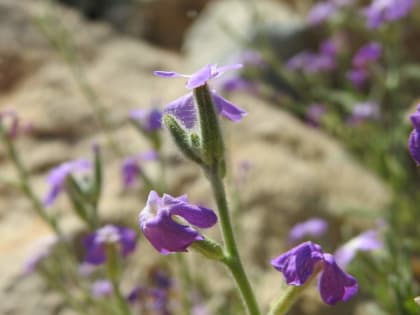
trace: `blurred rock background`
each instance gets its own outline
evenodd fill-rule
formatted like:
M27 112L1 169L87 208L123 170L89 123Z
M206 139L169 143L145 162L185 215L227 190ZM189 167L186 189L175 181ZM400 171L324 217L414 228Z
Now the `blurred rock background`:
M281 55L287 56L298 50L309 36L299 13L283 1L255 1L253 9L264 17L261 29L254 29L252 13L242 1L176 0L121 1L103 0L61 0L56 2L54 13L70 33L88 80L106 108L109 123L119 143L123 143L127 154L147 150L147 144L127 123L128 109L147 107L155 100L165 104L183 93L183 83L155 78L151 73L154 69L185 71L193 70L205 63L226 61L241 49L241 45L226 33L226 28L238 31L238 36L253 36L259 31L266 30ZM309 127L270 103L236 92L231 99L251 113L240 124L226 124L227 140L232 167L245 160L253 165L241 190L243 207L237 228L246 231L240 240L247 263L251 268L258 292L265 304L280 291L281 275L269 269L268 260L288 247L283 241L291 225L310 216L323 216L333 223L329 233L333 246L338 244L338 228L344 223L356 230L368 227L380 216L389 199L389 191L381 181L355 162L340 144L319 131ZM33 122L33 133L18 141L39 196L46 192L45 175L50 168L69 159L89 156L92 142L104 144L104 139L92 112L69 70L36 26L37 19L48 12L44 0L0 0L0 107L15 107L22 119ZM56 297L40 290L41 285L37 277L21 278L22 263L29 249L38 238L49 233L47 227L33 215L28 203L12 190L0 185L0 314L11 315L64 314ZM123 221L135 226L138 211L143 207L143 200L134 194L123 194L119 177L120 159L106 153L106 191L100 208L107 220ZM213 205L208 193L209 188L198 169L182 159L167 138L166 149L172 166L168 172L170 189L175 194L187 193L193 201ZM133 258L136 268L159 258L146 241L140 240L140 256ZM211 291L221 293L231 285L223 269L208 265L219 281L213 281ZM59 206L66 230L72 233L80 228L79 223L65 211L66 201L60 198ZM325 309L316 298L297 306L296 313L304 310L306 314L323 313ZM11 167L0 147L0 174L5 177L14 176ZM354 308L340 307L328 310L328 314L353 314Z

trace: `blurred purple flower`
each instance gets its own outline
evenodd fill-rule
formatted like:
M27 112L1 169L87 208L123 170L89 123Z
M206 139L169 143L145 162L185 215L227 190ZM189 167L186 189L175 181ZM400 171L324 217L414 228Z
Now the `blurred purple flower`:
M321 104L311 104L307 109L305 114L307 123L311 126L314 127L318 127L320 124L322 117L325 115L326 111L325 106Z
M77 160L69 161L61 164L50 171L48 175L47 180L50 186L50 189L44 198L43 203L46 207L51 205L62 191L64 188L66 180L69 175L77 172L81 172L88 171L92 169L92 164L90 160L84 159L79 159Z
M84 246L86 250L85 261L90 264L97 265L103 264L106 260L106 246L109 245L118 246L121 254L124 257L132 253L136 249L137 236L135 231L131 229L123 227L111 225L106 225L93 233L86 236L84 240Z
M328 228L328 223L324 219L318 218L312 218L297 224L293 226L289 233L288 238L291 242L296 242L301 240L306 237L319 237L325 234Z
M187 89L194 89L204 85L211 79L220 77L223 73L227 71L242 68L241 64L228 65L230 66L218 67L215 65L207 65L191 75L180 74L175 72L155 71L154 74L161 77L165 77L169 78L174 77L184 77L189 78L186 85ZM189 129L193 128L197 122L197 115L194 103L194 97L192 93L188 93L166 105L164 109L164 114L171 114L181 121L184 126ZM240 121L247 113L246 111L238 107L221 96L213 89L211 92L216 110L218 114L234 122Z
M332 15L336 13L337 9L337 7L334 3L326 1L322 2L319 2L314 5L308 13L306 18L309 24L313 26L316 26L321 24L331 17Z
M321 43L320 48L318 53L314 53L305 51L299 53L294 56L287 61L286 66L289 70L299 70L308 73L330 72L336 68L336 58L338 53L340 49L340 41L336 38L328 38Z
M138 300L142 297L142 295L146 293L146 289L144 287L140 286L135 286L129 293L127 296L127 301L131 304L135 303Z
M318 287L321 296L324 302L331 305L335 304L340 301L347 301L357 293L358 289L358 285L356 280L351 275L347 274L339 268L331 254L325 253L319 245L311 242L305 242L293 248L287 252L270 261L273 267L283 273L283 275L288 285L302 286L311 277L318 268L322 268L321 274L319 278Z
M380 114L380 108L378 104L374 102L370 101L366 101L368 102L363 102L354 104L352 111L351 117L349 119L349 123L353 125L356 125L361 123L367 120L375 120L379 118Z
M257 85L253 82L246 79L238 76L239 77L233 77L229 79L223 81L221 85L221 89L223 92L244 91L249 92L252 94L257 95L259 91Z
M141 162L148 161L156 160L158 157L158 153L152 150L147 152L138 154L134 156L128 157L122 162L121 170L123 185L126 188L132 187L138 180L140 173L141 175L142 169Z
M35 243L35 248L28 258L24 262L22 271L23 275L28 275L34 272L41 262L51 254L53 247L57 244L58 240L56 236L50 236L52 235L41 238Z
M353 85L354 86L359 89L363 87L367 81L369 77L369 74L367 70L363 68L358 68L360 69L353 69L349 70L346 74L346 77Z
M195 241L203 240L203 236L196 230L189 225L182 224L173 219L173 215L181 217L190 224L194 225L200 228L208 228L214 225L217 221L217 217L214 212L210 209L190 204L186 195L181 196L176 198L166 194L161 198L155 191L150 191L145 208L139 213L139 223L144 235L149 241L160 253L165 255L170 253L187 251L187 247Z
M365 232L352 239L337 249L334 255L336 261L341 268L346 269L347 266L355 256L358 251L372 251L378 249L383 248L383 242L379 238L378 232L375 230L369 230Z
M387 22L391 22L402 18L409 14L411 10L415 4L415 0L373 0L371 4L364 8L364 13L367 18L367 26L372 29L378 28Z
M156 131L162 128L162 112L158 109L154 108L154 109L145 110L139 109L130 110L129 117L138 124L141 129L148 133Z
M91 291L91 295L95 298L101 298L106 297L112 295L113 291L113 287L111 282L108 280L103 279L101 280L97 280L92 284Z
M410 119L412 124L414 128L410 134L408 144L408 148L411 155L417 165L420 165L420 103L418 106L418 110L414 114L410 115Z
M382 54L382 47L380 43L375 42L371 42L361 47L356 53L353 58L352 63L355 68L363 68L367 66L369 64L375 62L379 60Z
M0 123L4 129L5 132L10 139L16 139L19 135L24 134L30 133L32 130L32 123L22 123L19 116L14 109L5 109L0 112Z

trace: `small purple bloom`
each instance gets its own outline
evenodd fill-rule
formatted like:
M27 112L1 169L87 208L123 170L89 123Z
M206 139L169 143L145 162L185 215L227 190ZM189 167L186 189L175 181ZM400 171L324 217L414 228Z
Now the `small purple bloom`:
M346 74L346 78L357 88L362 88L365 84L369 77L369 74L367 70L363 68L359 68L357 69L353 69L349 70Z
M138 154L127 158L123 161L121 169L123 184L125 188L131 187L136 184L138 178L142 171L141 162L148 161L157 160L158 156L157 152L153 151L149 151L147 152Z
M112 295L113 291L113 287L111 282L108 280L97 280L92 284L91 291L91 295L95 298L101 298L106 297Z
M354 67L357 68L362 68L366 67L369 63L375 62L379 60L382 54L382 47L380 43L375 42L371 42L361 47L356 53L353 58L352 62Z
M323 116L325 115L326 111L325 106L321 104L312 104L307 108L306 113L306 120L309 125L313 127L317 127L319 126Z
M410 119L414 128L409 137L408 146L409 151L412 157L418 166L419 164L420 166L420 104L419 104L417 112L416 112L410 116Z
M364 9L364 13L367 18L367 26L372 29L378 28L386 22L391 22L402 18L409 14L411 10L415 4L415 0L373 0L369 6Z
M161 198L155 191L150 191L146 206L139 214L139 223L144 235L149 241L160 253L165 255L170 253L187 251L187 247L196 241L203 240L203 236L196 230L190 226L179 223L174 217L179 216L189 223L200 228L208 228L214 225L217 221L217 217L213 210L195 205L189 203L186 195L181 196L176 198L166 194Z
M299 286L303 285L318 268L322 268L319 279L318 288L321 296L324 302L331 305L335 304L340 301L346 301L356 294L358 289L357 281L350 275L341 270L335 262L334 257L330 254L324 253L319 245L311 242L305 242L293 248L287 252L270 261L273 267L283 273L285 279L288 285L292 285Z
M349 119L349 123L353 125L356 125L361 123L367 120L375 120L379 118L380 114L380 108L378 104L374 102L368 101L367 102L357 103L353 105L351 117Z
M138 123L140 127L141 128L146 132L150 133L158 130L162 128L162 115L161 111L155 108L154 109L146 110L139 109L131 110L129 114L130 118Z
M14 139L18 137L18 136L22 134L26 134L31 132L33 127L31 123L23 123L18 115L14 109L5 109L0 112L0 123L3 127L7 135L10 139Z
M289 233L288 239L293 242L299 241L306 237L319 237L325 234L328 228L328 223L324 219L318 218L313 218L297 224L293 226Z
M106 225L95 232L85 237L84 244L86 251L85 262L95 265L103 264L106 260L106 246L111 245L118 246L122 256L126 256L132 253L136 249L137 236L135 231L128 228L111 225Z
M154 74L161 77L185 77L189 78L186 85L187 89L194 89L204 85L211 79L216 78L220 76L227 71L242 68L241 64L228 65L230 66L218 67L215 65L208 65L202 68L192 75L186 75L173 72L159 71L155 71ZM188 93L166 105L164 109L164 114L171 114L181 121L184 126L189 129L193 128L197 121L197 113L194 101L194 97L192 93ZM216 90L211 90L214 104L218 113L229 120L236 122L241 120L247 113L247 112L233 104L216 93Z
M333 3L329 2L325 1L327 2L320 2L315 4L311 9L306 17L309 24L313 26L316 26L321 24L331 17L337 10L337 6Z
M358 251L372 251L383 247L383 242L379 238L378 232L375 230L369 230L365 232L352 239L337 249L334 255L336 261L341 268L346 269L347 266L355 256Z
M50 171L48 175L47 180L50 186L50 190L44 198L43 202L44 206L50 206L55 200L62 191L65 185L66 180L69 175L78 172L82 172L91 170L92 166L91 161L84 159L75 160L66 162L54 168Z
M144 287L140 286L136 286L131 290L127 296L127 301L131 304L135 303L138 300L142 297L142 295L146 293L146 289Z
M160 71L156 71L153 73L157 76L169 78L176 77L183 77L188 78L187 85L186 83L186 88L191 90L197 88L206 84L211 79L220 77L223 73L227 71L234 70L242 68L242 64L236 64L220 67L215 64L208 64L194 73L190 75L182 74L175 72Z

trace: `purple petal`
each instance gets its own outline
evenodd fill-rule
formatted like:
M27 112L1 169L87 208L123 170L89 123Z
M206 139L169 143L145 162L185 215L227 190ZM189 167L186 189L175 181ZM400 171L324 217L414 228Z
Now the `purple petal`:
M214 102L215 105L218 113L219 114L232 121L237 122L241 120L247 113L246 111L238 107L224 98L219 95L214 91L213 90L212 94Z
M213 210L203 207L198 206L183 202L176 203L172 203L169 207L169 211L170 215L178 215L182 217L186 220L191 224L201 228L208 228L214 225L217 221L217 217ZM163 195L163 201L166 206L168 195Z
M418 166L419 164L420 166L420 135L418 130L414 129L410 134L408 143L408 147L410 154Z
M51 170L47 178L47 182L48 182L50 186L50 190L44 198L43 202L45 206L50 206L54 201L63 189L63 187L68 176L74 172L88 170L92 168L91 161L84 159L77 160L66 162Z
M335 4L328 2L322 2L315 4L311 9L307 16L307 21L308 21L310 25L315 26L321 24L325 21L337 11L337 8Z
M155 108L156 109L144 110L139 109L131 110L129 113L129 117L134 120L138 122L143 130L147 132L152 132L161 129L162 125L162 115L161 111Z
M337 250L334 255L336 261L340 267L345 269L347 266L357 253L359 251L370 251L378 249L383 247L383 243L379 238L377 230L369 230L352 239Z
M113 288L112 283L108 280L96 280L92 285L91 289L91 293L93 297L98 298L109 296L113 293Z
M323 300L326 304L333 305L340 301L347 301L357 293L358 289L358 285L356 279L351 276L340 269L336 263L333 256L330 254L324 254L324 264L323 271L319 279L318 285L321 296Z
M381 56L382 54L382 45L376 42L372 42L363 46L358 50L353 58L352 62L354 67L357 68L362 68L368 65L369 63L377 61Z
M214 66L213 65L212 73L212 77L217 78L224 74L225 72L233 70L241 69L244 66L241 64L235 64L231 65L228 65L220 67Z
M287 284L299 286L304 284L311 275L313 274L315 265L322 260L322 250L320 246L311 242L305 242L295 247L289 251L279 256L271 261L273 267L283 273Z
M85 237L84 242L84 246L86 250L86 254L84 260L86 260L84 261L93 265L98 265L102 264L106 261L106 257L105 250L103 244L99 244L95 242L96 234L94 233L91 234Z
M203 238L197 231L190 227L175 222L171 217L167 211L161 211L153 218L148 218L146 221L144 216L140 216L140 225L145 236L149 241L160 253L165 255L170 253L187 251L187 247L196 241L203 240Z
M166 105L164 109L164 114L171 114L181 122L186 128L190 129L194 127L197 121L197 114L192 93L190 93L185 95Z
M130 158L126 158L123 162L121 171L122 173L123 186L126 188L132 187L137 181L138 177L141 172L141 169L136 159L132 157L128 157Z
M135 250L137 243L137 234L134 230L127 228L122 227L118 227L118 229L120 237L119 243L121 246L121 252L124 257L129 255L130 254Z
M191 75L189 79L186 84L186 88L189 89L194 89L200 86L202 86L206 84L208 80L209 80L214 77L212 73L212 65L208 64Z
M319 237L325 234L328 228L328 223L324 219L318 218L313 218L300 223L293 226L289 233L289 239L293 242L299 241L305 237Z
M176 72L166 71L155 71L152 73L156 76L167 78L187 77L189 76L187 75L181 74Z

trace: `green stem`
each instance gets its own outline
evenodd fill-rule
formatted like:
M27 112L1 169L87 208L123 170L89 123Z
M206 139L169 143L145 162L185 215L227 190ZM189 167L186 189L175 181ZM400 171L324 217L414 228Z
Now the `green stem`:
M319 269L312 274L310 278L306 281L304 285L300 286L290 286L284 291L280 297L271 307L267 315L282 315L286 314L298 299L303 291L309 286L313 279L315 279L317 275L321 269Z
M217 169L211 171L208 173L215 199L218 207L219 219L226 252L224 262L234 278L246 307L249 315L259 315L261 314L252 288L243 267L237 248L232 226L230 220L227 201L223 181L219 175L219 171Z
M3 126L0 125L0 135L6 147L7 153L13 164L18 174L21 189L24 194L31 203L35 211L52 229L60 239L63 235L55 219L46 212L41 202L38 198L33 191L31 186L29 182L29 175L12 140L7 133Z
M187 262L183 254L176 254L176 258L180 269L181 278L182 290L183 294L182 295L183 315L190 315L191 311L192 308L190 299L191 287L192 279L191 281L191 276L189 271Z

